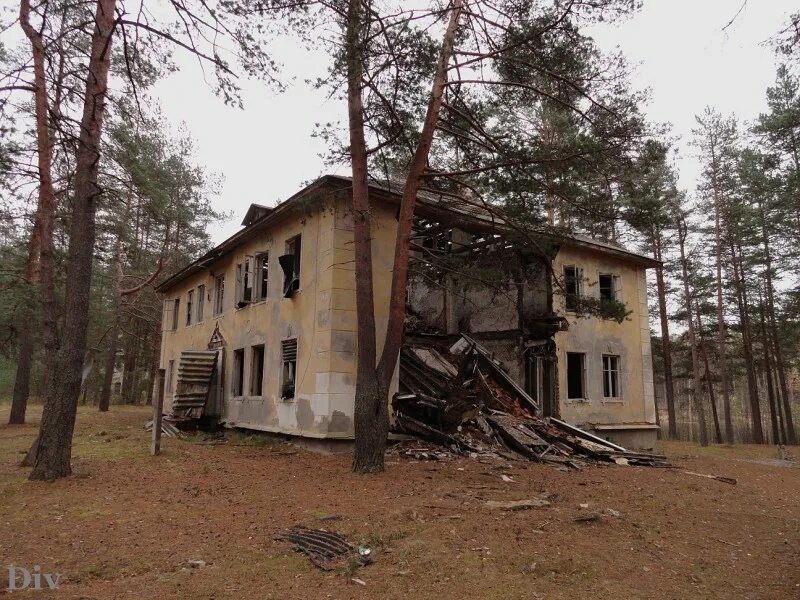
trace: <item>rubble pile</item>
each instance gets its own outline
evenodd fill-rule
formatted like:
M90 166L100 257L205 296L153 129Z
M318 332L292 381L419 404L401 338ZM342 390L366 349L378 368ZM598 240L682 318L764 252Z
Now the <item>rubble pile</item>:
M465 335L449 349L426 345L408 345L401 351L400 370L400 391L393 400L394 430L425 441L424 445L414 440L400 445L395 452L418 458L443 459L449 453L479 457L495 457L555 463L577 470L588 462L604 462L624 465L669 466L662 455L633 452L552 417L540 417L540 405L522 389L478 342Z

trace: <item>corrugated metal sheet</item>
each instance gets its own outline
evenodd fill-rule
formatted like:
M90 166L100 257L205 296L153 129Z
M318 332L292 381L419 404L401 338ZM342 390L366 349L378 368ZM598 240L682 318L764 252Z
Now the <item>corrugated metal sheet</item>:
M182 351L178 372L177 384L172 406L172 416L179 418L201 418L204 408L208 399L211 382L216 363L217 350L195 351Z

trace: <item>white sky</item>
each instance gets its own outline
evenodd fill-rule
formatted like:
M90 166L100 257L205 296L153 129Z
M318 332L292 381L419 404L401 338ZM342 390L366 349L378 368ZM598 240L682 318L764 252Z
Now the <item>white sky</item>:
M723 32L723 28L742 6L742 0L644 0L643 10L622 24L597 27L592 33L604 49L620 48L635 67L633 83L637 89L650 88L653 96L645 112L652 121L671 124L672 135L678 136L679 166L682 187L693 190L698 170L693 149L688 145L695 116L709 104L724 113L733 113L743 120L752 120L766 108L765 89L774 81L775 58L771 48L764 43L780 29L790 13L800 8L789 0L749 0L733 24ZM297 78L285 93L276 93L258 81L242 81L244 110L225 106L204 83L195 64L187 63L182 70L160 83L155 91L166 117L176 124L184 121L195 142L197 162L224 177L220 195L212 201L218 210L233 211L234 217L211 232L215 243L236 231L243 215L251 201L270 205L296 192L302 184L326 171L319 155L326 149L321 139L311 138L315 123L344 119L344 107L339 99L328 100L302 82L308 77L325 72L327 57L308 53L286 41L275 47L275 56L284 66L284 74Z

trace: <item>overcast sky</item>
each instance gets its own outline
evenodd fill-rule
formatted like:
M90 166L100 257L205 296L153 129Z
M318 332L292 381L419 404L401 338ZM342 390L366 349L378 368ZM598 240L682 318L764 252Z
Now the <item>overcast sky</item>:
M735 113L742 121L752 120L766 108L764 89L774 81L775 57L766 41L779 30L797 4L786 0L749 0L730 27L723 29L742 6L742 0L644 0L643 10L621 24L598 27L591 32L604 49L620 48L635 67L633 83L637 89L649 88L652 93L646 112L651 121L671 124L672 134L679 137L679 167L682 187L692 191L698 171L693 149L688 144L696 115L708 104L725 113ZM225 106L203 83L195 63L179 61L183 69L159 84L155 91L164 112L173 124L183 122L195 141L197 162L223 177L220 195L212 200L216 209L234 212L233 218L213 229L213 241L218 242L237 230L242 217L251 201L270 205L294 193L301 185L326 171L320 155L326 149L322 141L312 137L315 123L344 119L344 107L339 100L328 100L305 84L303 80L326 71L326 57L305 52L288 41L275 47L275 56L284 66L284 74L296 77L285 93L276 93L256 81L243 81L244 110Z

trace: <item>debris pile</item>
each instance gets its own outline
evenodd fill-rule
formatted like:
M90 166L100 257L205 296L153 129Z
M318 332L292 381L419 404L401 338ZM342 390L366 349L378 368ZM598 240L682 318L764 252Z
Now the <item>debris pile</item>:
M337 567L344 567L351 558L357 566L364 566L372 562L371 550L364 546L356 547L350 543L340 534L322 529L312 529L299 525L295 526L280 533L275 539L293 544L293 549L306 554L314 565L323 570L329 571Z
M588 461L604 462L626 465L668 466L664 456L631 451L557 419L540 417L540 405L512 379L483 347L470 337L465 335L449 349L438 349L432 346L405 346L401 352L400 369L400 391L393 400L395 432L411 435L437 447L437 449L411 442L401 445L397 452L419 458L443 459L446 452L478 457L497 457L555 463L577 470Z

